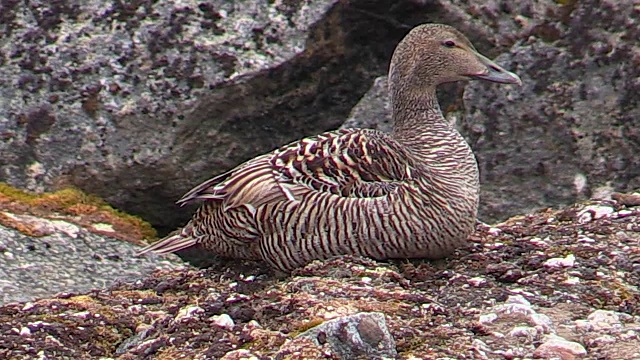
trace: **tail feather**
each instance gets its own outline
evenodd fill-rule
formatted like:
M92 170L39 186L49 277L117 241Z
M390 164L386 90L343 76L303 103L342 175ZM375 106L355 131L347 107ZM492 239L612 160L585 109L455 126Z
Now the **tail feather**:
M156 242L145 247L136 254L136 256L140 256L149 252L153 252L159 254L166 254L171 253L187 248L191 247L197 243L196 239L192 237L184 229L176 232Z

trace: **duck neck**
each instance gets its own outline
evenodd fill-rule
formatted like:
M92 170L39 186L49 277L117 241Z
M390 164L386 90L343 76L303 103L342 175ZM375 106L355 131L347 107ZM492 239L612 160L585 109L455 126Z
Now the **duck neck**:
M475 218L478 201L478 170L475 158L468 144L452 123L445 119L438 105L435 88L424 88L419 92L413 92L408 88L393 89L392 85L391 93L394 127L392 133L396 141L407 148L409 152L427 168L425 192L434 194L434 189L438 189L437 194L446 194L453 207L458 209L460 213L467 212Z
M443 131L451 131L451 126L442 114L437 100L435 87L422 88L418 94L414 93L408 89L402 87L398 88L390 87L393 122L393 134L396 139L402 143L414 147L426 142L432 136L437 136Z

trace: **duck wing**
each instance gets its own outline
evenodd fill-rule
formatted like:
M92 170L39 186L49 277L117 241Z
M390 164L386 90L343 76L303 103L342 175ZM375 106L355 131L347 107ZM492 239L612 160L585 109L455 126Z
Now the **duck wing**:
M311 191L326 192L345 197L372 197L383 196L393 191L404 182L412 180L412 173L415 169L411 154L387 134L378 131L366 129L343 129L303 139L284 146L272 152L250 160L235 168L202 183L183 196L177 203L182 205L198 200L222 200L226 208L244 206L251 210L265 203L282 200L297 201L305 194Z

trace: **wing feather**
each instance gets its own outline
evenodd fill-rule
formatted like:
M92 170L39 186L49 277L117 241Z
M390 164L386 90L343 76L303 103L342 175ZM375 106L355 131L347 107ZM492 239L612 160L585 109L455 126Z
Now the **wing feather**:
M215 200L222 201L225 208L244 206L254 210L262 204L279 201L297 201L307 193L315 191L326 192L345 197L372 197L383 196L393 191L403 183L412 179L412 172L415 167L407 151L388 135L374 130L356 129L343 129L300 140L253 159L231 170L204 182L187 193L177 202L180 206L196 200Z

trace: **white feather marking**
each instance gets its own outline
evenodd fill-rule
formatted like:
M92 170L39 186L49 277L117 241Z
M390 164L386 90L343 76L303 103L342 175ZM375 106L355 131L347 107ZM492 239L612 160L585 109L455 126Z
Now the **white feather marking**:
M290 190L285 186L287 185L279 184L278 185L285 195L289 201L294 201L296 200L294 196Z
M256 210L256 208L252 205L247 203L242 205L250 212L252 216L255 216Z

